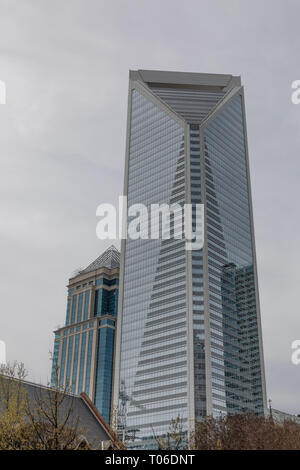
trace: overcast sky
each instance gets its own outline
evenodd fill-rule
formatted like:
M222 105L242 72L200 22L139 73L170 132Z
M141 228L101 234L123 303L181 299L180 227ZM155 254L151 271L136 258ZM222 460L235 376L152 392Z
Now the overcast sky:
M46 382L50 376L49 350L53 347L53 329L65 321L66 285L71 272L87 265L107 247L108 243L99 241L95 234L97 205L103 202L115 203L122 192L128 79L128 70L141 68L241 75L245 90L250 158L268 396L276 408L300 414L300 367L291 364L291 341L300 338L300 253L299 249L300 143L300 107L291 103L291 82L300 78L299 56L300 44L300 2L296 0L186 0L0 0L0 77L7 85L7 105L0 105L0 240L1 258L0 303L0 338L6 342L9 360L23 360L32 380Z

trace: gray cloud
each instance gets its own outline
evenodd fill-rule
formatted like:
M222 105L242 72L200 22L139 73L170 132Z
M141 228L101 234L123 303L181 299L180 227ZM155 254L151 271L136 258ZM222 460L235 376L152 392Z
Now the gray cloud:
M46 382L50 374L48 355L53 343L52 329L64 321L66 298L65 286L70 272L94 259L108 245L95 239L96 207L100 202L115 202L122 191L128 78L128 68L142 68L238 74L245 85L252 182L268 391L274 406L294 412L300 411L298 396L300 381L300 367L290 365L291 342L300 337L298 282L300 259L297 236L300 227L297 203L299 199L300 107L291 104L291 82L299 78L299 1L190 0L184 4L177 0L151 1L123 0L108 2L97 0L0 0L0 78L7 83L7 104L0 107L0 182L1 296L0 337L6 341L9 359L24 360L33 379Z

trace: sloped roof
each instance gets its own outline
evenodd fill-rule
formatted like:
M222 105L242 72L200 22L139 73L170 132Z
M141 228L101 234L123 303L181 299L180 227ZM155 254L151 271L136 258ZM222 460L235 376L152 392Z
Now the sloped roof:
M104 251L101 255L88 266L83 270L80 271L80 274L86 273L105 267L110 269L117 268L120 266L120 252L116 249L114 245L111 245L108 249Z
M82 429L91 448L96 449L100 447L101 442L111 441L115 448L121 448L121 444L115 436L113 431L98 410L85 393L83 393L79 396L68 393L60 392L63 397L59 397L60 405L58 412L58 418L60 422L64 421L67 413L70 413L68 424L71 426L78 424L80 429ZM43 402L46 409L51 407L55 389L38 384L22 380L15 379L0 375L0 387L7 387L6 383L10 382L19 384L26 395L30 406L33 410L39 403ZM0 397L0 407L1 405L1 395Z

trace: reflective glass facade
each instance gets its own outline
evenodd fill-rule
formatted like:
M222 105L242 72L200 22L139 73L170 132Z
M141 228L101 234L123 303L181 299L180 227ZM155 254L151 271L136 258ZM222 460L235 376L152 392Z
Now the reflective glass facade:
M238 95L204 128L205 160L205 179L207 226L207 248L211 349L212 385L212 404L214 413L248 411L263 413L262 383L255 282L253 247L251 236L251 226L246 157L242 96Z
M186 427L187 413L187 368L186 345L186 281L185 277L186 261L185 243L181 240L127 240L125 258L120 380L121 387L120 406L122 424L128 434L141 442L146 441L155 433L161 434L167 430L171 418L179 413ZM184 203L185 197L184 127L137 91L133 90L132 97L129 175L128 180L128 207L138 202L150 208L151 204L166 202L170 204L177 202Z
M187 252L184 240L141 239L124 241L122 247L121 282L115 388L115 404L119 407L121 427L131 448L155 448L154 435L164 435L168 429L171 419L181 416L184 432L192 431L194 423L209 414L235 413L242 411L264 412L265 400L264 371L249 176L242 89L239 78L228 75L183 74L170 72L134 71L130 75L125 191L128 198L128 208L135 204L143 204L150 210L150 204L201 203L205 206L204 249ZM193 209L193 230L196 226L195 213Z

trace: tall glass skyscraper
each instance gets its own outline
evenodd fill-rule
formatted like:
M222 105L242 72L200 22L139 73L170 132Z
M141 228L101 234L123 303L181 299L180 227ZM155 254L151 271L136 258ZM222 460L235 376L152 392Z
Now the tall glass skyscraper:
M99 411L109 424L110 420L113 372L114 350L115 331L116 327L119 283L119 264L120 256L118 251L115 247L111 246L91 264L87 268L80 271L69 280L68 290L66 320L64 326L55 332L51 386L55 386L58 380L60 387L65 387L75 394L86 393L94 403Z
M185 240L133 240L128 238L122 242L120 275L120 289L114 389L114 403L119 406L121 425L133 441L132 447L154 447L153 436L163 434L168 430L171 419L180 415L185 431L192 431L195 421L207 416L248 411L263 415L266 405L265 381L251 196L243 88L239 76L167 72L139 70L130 72L124 193L128 198L128 207L138 203L148 207L152 204L204 204L204 248L187 252ZM193 227L197 223L193 211Z

